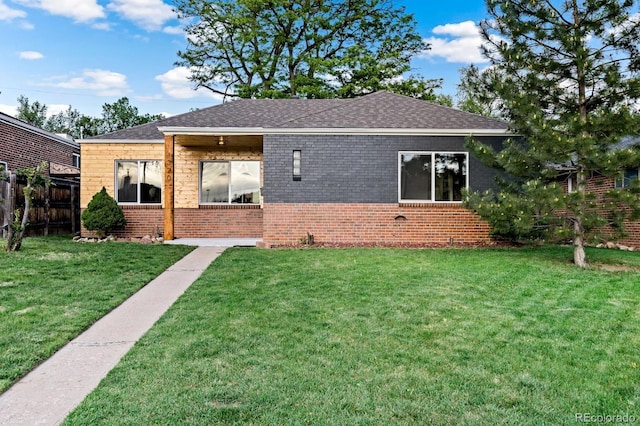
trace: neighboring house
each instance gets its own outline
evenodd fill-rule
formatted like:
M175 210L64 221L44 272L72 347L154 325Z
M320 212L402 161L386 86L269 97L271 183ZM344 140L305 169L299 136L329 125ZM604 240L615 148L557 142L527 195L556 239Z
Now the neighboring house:
M45 160L50 164L47 173L51 176L70 178L80 178L80 144L68 136L54 134L38 128L6 114L0 112L0 164L13 171L28 167L35 167Z
M194 237L245 237L262 238L265 245L296 245L310 233L320 243L367 245L469 244L487 242L489 238L489 225L461 206L461 189L483 190L493 186L494 173L464 149L465 138L471 134L499 150L509 131L503 122L387 92L377 92L358 98L345 100L327 99L238 100L81 141L83 164L81 179L81 209L86 208L93 195L104 186L123 208L128 224L119 234L125 236L163 234L166 239Z
M32 235L36 234L73 233L78 232L80 220L78 191L80 174L80 144L65 135L57 135L38 128L0 112L0 165L13 173L28 167L35 167L45 161L49 164L45 171L52 183L48 190L37 191L30 214L27 232ZM24 196L21 188L27 183L18 176L16 188L9 190L7 184L0 188L0 199L20 209L24 204ZM5 230L10 219L3 216L4 207L0 212L0 225Z

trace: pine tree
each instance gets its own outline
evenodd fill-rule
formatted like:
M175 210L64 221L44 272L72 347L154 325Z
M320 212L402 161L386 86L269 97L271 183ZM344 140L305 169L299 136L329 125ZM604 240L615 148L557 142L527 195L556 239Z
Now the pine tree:
M521 238L548 240L552 238L571 239L574 246L574 264L587 266L584 247L587 238L598 238L606 224L622 231L622 220L640 218L640 200L636 186L621 192L612 190L601 196L588 189L587 180L598 176L613 177L624 167L640 164L638 149L615 149L623 137L639 134L638 100L640 96L640 56L638 50L640 39L640 14L633 14L635 2L631 0L538 0L487 0L489 18L481 23L485 55L491 62L491 72L477 74L483 89L496 94L501 110L517 137L510 138L502 151L497 152L473 139L468 140L469 149L485 162L511 176L500 183L496 192L470 193L465 204L490 222L495 233ZM562 181L571 181L574 191L568 193L563 188Z

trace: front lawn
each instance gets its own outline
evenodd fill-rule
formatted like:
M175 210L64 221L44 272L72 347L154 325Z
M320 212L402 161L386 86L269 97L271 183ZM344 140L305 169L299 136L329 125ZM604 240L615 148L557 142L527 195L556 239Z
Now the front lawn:
M18 252L4 252L5 240L1 240L0 259L0 392L6 390L11 384L50 356L57 350L193 249L183 246L144 245L133 243L102 243L98 244L76 243L69 237L25 238L22 250Z
M640 419L640 281L638 273L578 269L570 264L571 248L536 249L465 249L437 250L363 249L274 250L230 249L217 259L67 420L68 425L101 424L295 424L445 424L575 424L577 416L623 416ZM640 266L640 254L589 250L592 261Z

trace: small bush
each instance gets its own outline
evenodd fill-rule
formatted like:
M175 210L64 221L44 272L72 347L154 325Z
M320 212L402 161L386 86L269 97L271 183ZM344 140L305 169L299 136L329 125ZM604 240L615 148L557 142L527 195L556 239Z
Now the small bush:
M82 219L84 226L87 230L95 231L98 236L102 237L114 229L120 228L126 225L126 221L122 209L117 203L114 198L107 193L104 186L100 192L96 193L88 204L87 208L82 214Z

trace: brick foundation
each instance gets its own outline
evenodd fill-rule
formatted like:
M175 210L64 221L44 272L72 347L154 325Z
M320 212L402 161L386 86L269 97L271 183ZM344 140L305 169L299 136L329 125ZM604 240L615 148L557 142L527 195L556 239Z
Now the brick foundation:
M175 238L261 238L263 226L263 210L258 206L201 206L200 208L188 209L175 209L174 234Z
M153 236L162 235L164 223L163 214L163 210L161 206L122 206L125 217L127 221L127 225L123 229L112 232L111 234L117 237L126 238L136 238L148 235ZM81 236L95 237L95 233L87 230L82 225Z
M302 238L308 233L313 235L316 243L352 244L357 245L413 245L418 246L428 244L478 244L490 242L489 225L458 204L419 204L413 205L395 204L340 204L336 203L316 204L304 204L272 203L264 205L264 228L263 239L266 244L273 246L299 244Z
M263 211L257 206L201 206L200 208L190 209L175 209L174 234L175 238L262 238L262 221ZM163 209L159 206L122 206L127 222L124 229L112 232L113 236L127 238L147 236L163 235L164 221ZM93 232L87 231L83 226L82 231L82 236L95 236Z

